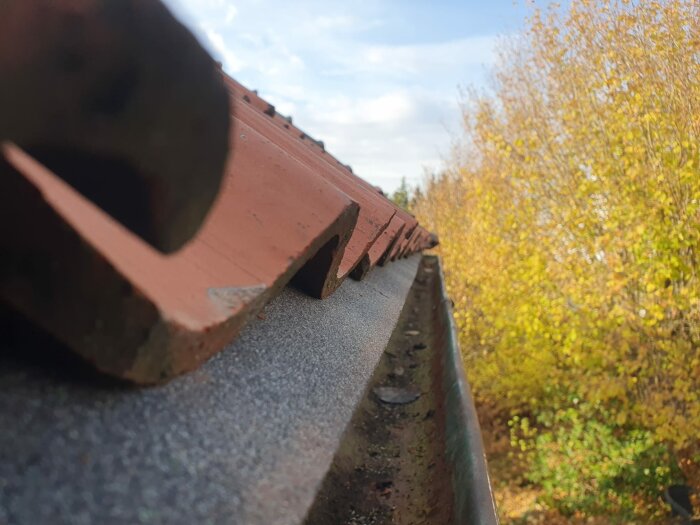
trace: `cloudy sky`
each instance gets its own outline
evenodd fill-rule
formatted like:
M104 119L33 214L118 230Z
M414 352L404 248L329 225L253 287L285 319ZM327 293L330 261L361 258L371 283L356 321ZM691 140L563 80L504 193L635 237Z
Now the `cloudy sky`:
M421 181L424 169L439 169L442 158L448 154L452 138L459 130L459 86L484 86L500 36L511 34L520 29L531 4L529 0L344 0L166 0L176 12L223 63L226 71L251 89L255 89L314 138L324 141L328 150L364 178L392 192L404 176L412 185Z

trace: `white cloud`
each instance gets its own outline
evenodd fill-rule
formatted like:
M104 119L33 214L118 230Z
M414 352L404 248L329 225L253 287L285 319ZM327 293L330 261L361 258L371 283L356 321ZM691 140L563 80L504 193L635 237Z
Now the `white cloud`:
M309 117L314 121L333 125L364 124L397 123L408 120L414 108L414 101L406 91L394 91L374 97L352 97L343 95L324 100L323 104L316 104L309 108Z
M234 20L238 13L238 10L235 5L231 4L227 6L226 14L224 18L224 21L226 25L230 25Z
M439 169L441 154L448 155L452 140L450 133L459 130L458 86L482 78L484 64L494 63L496 38L489 36L475 36L453 39L396 43L376 36L391 30L391 25L382 16L388 5L385 0L353 3L352 11L347 6L318 0L298 0L293 2L271 0L167 0L182 3L200 36L208 41L212 51L222 59L225 69L250 88L256 89L283 113L292 116L296 124L316 138L324 141L328 150L345 163L351 164L357 174L391 191L397 187L403 175L414 184L421 180L424 166Z
M421 182L424 167L439 169L442 163L441 154L448 154L449 134L446 130L446 124L451 124L456 128L459 124L458 104L449 94L440 96L419 88L384 93L376 97L362 97L343 95L325 99L313 93L307 93L306 97L298 98L292 103L295 122L313 137L324 141L327 149L344 163L349 163L357 174L390 191L396 188L404 176L412 185ZM286 113L285 89L277 93L262 93L282 111Z
M380 46L370 46L365 49L363 55L364 60L358 60L358 64L371 64L372 69L381 68L385 71L392 70L414 74L423 74L436 68L453 67L461 65L473 65L494 63L495 59L495 38L491 36L479 36L452 41L416 45Z
M234 73L239 72L246 64L237 57L226 43L222 34L215 30L210 28L202 27L202 29L213 50L215 55L219 55L222 60L225 70Z
M321 15L314 18L312 24L315 27L320 30L332 30L353 28L358 22L356 18L348 15L337 15L333 16Z

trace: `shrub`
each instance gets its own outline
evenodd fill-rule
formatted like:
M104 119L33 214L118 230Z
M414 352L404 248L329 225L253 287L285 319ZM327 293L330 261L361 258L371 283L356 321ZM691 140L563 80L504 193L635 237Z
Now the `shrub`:
M658 445L688 454L697 449L700 430L700 289L698 252L700 229L700 4L691 0L646 1L579 0L566 11L535 12L525 33L505 46L493 75L493 90L484 94L470 92L464 106L465 135L448 172L428 180L413 209L440 237L448 289L455 303L468 373L477 395L517 414L532 414L534 424L542 414L566 414L562 427L528 439L539 450L532 467L532 478L545 485L565 471L542 467L563 450L552 444L563 442L598 448L583 455L566 476L614 451L655 473L669 466ZM636 484L648 479L629 469L595 478L599 488L613 478L636 494ZM581 406L603 407L594 416L581 412ZM577 408L570 405L572 391L582 400ZM584 498L608 498L596 489ZM603 501L584 503L592 513ZM618 436L619 428L634 429Z
M679 479L680 474L667 447L656 442L651 431L619 426L610 423L611 415L580 405L573 405L566 409L539 414L537 431L531 428L527 419L516 418L512 420L512 444L528 456L531 465L527 476L530 481L541 484L544 493L543 502L567 515L608 515L611 523L625 523L640 517L648 517L664 509L659 503L659 497L665 487Z

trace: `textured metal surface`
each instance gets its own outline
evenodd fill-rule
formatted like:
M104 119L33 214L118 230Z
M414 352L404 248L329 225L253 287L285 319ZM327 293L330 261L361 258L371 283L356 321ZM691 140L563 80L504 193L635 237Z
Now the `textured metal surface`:
M238 340L195 372L159 387L138 389L72 378L49 360L45 366L25 363L26 351L0 352L0 419L5 423L0 434L0 523L16 525L67 524L293 524L301 522L330 463L344 429L393 330L421 258L414 257L372 273L363 283L349 282L325 302L313 299L288 288L266 308L264 320L255 321L245 329Z

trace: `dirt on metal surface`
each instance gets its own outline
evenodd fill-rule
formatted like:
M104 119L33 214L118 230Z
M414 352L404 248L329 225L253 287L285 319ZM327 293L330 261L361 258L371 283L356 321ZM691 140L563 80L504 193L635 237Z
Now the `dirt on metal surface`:
M356 411L306 521L306 525L324 525L447 524L453 522L453 505L449 471L444 454L444 419L439 396L439 353L433 350L432 311L436 303L431 282L436 276L430 262L424 259L389 344L370 382L366 395Z

